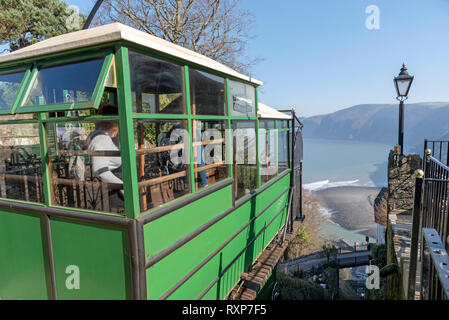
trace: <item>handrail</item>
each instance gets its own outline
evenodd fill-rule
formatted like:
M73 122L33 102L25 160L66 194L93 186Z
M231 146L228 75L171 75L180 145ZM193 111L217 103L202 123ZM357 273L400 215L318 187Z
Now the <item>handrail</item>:
M423 267L421 277L421 299L426 300L449 300L449 258L446 250L436 230L431 228L423 228L424 247L422 261Z

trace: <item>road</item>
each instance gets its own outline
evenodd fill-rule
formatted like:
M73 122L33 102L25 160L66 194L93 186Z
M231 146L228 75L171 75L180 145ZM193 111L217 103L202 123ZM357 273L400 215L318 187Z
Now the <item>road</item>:
M365 265L369 264L369 260L371 259L371 251L358 251L356 252L343 253L337 255L337 260L340 268L345 268ZM310 271L313 267L317 268L323 266L327 263L327 257L317 258L308 260L288 261L281 264L280 267L287 271L291 274L299 269L305 272Z

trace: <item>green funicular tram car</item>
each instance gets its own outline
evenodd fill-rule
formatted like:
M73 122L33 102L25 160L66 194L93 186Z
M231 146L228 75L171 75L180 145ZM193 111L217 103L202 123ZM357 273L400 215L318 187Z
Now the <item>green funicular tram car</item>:
M224 299L271 240L294 220L288 216L289 199L299 199L292 168L300 165L300 152L294 150L298 131L294 114L281 113L257 102L257 89L262 83L191 51L121 24L116 23L52 38L0 57L0 299ZM207 164L203 158L208 153L215 161ZM298 201L293 201L292 212L298 211ZM239 147L244 154L239 161ZM245 136L238 147L239 136ZM262 170L274 166L274 170Z

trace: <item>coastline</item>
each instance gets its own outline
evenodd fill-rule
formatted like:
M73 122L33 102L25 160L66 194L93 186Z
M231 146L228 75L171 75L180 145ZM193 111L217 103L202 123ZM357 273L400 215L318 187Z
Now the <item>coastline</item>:
M339 186L313 191L313 194L316 195L322 206L330 210L331 214L329 218L331 221L350 231L359 231L359 233L376 239L376 224L374 221L374 214L372 201L381 189L380 187L343 186Z

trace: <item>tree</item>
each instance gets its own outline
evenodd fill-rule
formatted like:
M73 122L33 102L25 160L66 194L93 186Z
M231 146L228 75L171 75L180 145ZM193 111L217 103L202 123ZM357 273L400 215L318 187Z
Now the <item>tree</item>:
M292 259L304 255L310 254L322 250L322 247L325 242L322 236L322 224L323 218L321 213L319 200L309 191L303 189L303 210L306 217L302 223L294 239L290 243L287 252L286 259Z
M99 12L99 17L96 21L97 25L113 22L121 22L135 28L197 52L237 70L244 71L255 61L243 61L242 58L246 43L251 37L248 32L251 24L249 13L238 8L238 0L106 0Z
M84 16L62 1L56 0L0 0L0 44L9 44L10 52L27 46L48 38L80 29L84 20Z

